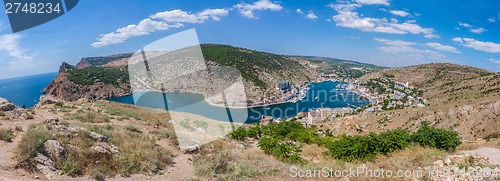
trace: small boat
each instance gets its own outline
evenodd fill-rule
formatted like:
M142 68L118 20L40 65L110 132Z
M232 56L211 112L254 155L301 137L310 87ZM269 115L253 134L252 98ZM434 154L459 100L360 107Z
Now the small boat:
M318 100L319 97L317 96L316 98L315 96L315 100Z

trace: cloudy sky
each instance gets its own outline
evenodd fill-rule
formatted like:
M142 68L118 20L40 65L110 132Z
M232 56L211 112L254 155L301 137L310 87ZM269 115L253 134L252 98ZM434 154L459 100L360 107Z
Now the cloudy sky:
M290 1L250 0L234 1L224 0L220 1L164 0L154 1L86 0L80 2L72 11L53 21L19 33L12 34L6 14L0 14L0 78L14 77L56 71L63 60L74 65L82 57L97 56L136 51L145 45L160 38L196 27L200 43L211 43L226 44L279 54L323 56L346 59L386 66L395 67L435 62L447 62L474 66L494 71L500 71L500 15L500 1L496 0L471 1L461 0L436 1L426 0L349 0L329 1L317 0L313 1L297 0Z

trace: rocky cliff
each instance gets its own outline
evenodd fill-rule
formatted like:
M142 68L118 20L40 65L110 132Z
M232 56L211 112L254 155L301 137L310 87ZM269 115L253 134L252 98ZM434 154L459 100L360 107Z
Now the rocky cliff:
M225 45L220 45L209 44L201 46L207 67L231 67L238 71L243 78L247 97L253 100L262 100L264 96L271 96L278 93L274 90L274 86L277 82L285 80L297 84L314 79L316 73L314 69L310 68L307 61L303 59L295 57L284 56ZM69 101L74 101L80 98L92 98L103 99L107 98L127 95L131 93L131 89L128 72L128 59L133 55L130 53L107 56L84 58L74 67L64 63L61 67L60 74L43 90L46 94ZM198 81L204 79L193 78L196 74L189 76L182 76L173 81L182 86L181 91L196 93L203 93L207 91L207 81ZM165 89L174 89L179 90L178 86Z

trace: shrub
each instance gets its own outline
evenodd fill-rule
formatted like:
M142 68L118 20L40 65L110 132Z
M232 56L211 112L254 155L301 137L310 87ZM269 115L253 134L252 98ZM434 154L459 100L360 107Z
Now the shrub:
M142 133L142 131L138 128L136 126L130 125L126 125L124 128L124 129L129 131L138 133Z
M200 120L197 120L193 121L193 124L198 128L207 129L209 125L206 121Z
M274 148L279 142L279 140L277 138L269 136L264 136L258 143L258 147L266 153L269 154L271 154Z
M21 126L16 126L15 129L16 131L23 132L23 130Z
M63 107L64 105L64 103L62 102L56 102L55 105L57 107Z
M411 142L411 136L407 131L400 129L394 129L396 130L392 130L381 133L378 137L376 137L375 136L377 145L376 146L378 152L383 153L388 153L396 151L404 148L408 146Z
M8 142L12 142L12 140L14 137L14 135L12 129L0 128L0 140L2 140Z
M33 129L28 129L26 133L22 138L19 144L17 149L18 151L18 156L19 166L23 167L32 171L35 166L35 161L32 159L37 152L42 152L43 145L46 141L52 137L52 134L48 131L49 130L32 128Z
M200 176L205 176L220 177L221 174L232 172L235 168L233 164L236 158L236 155L230 152L225 150L221 150L221 151L214 154L198 155L193 158L193 164L196 166L195 171L195 175Z
M423 146L428 146L449 151L454 151L461 143L460 138L457 132L451 130L447 130L435 128L429 126L429 122L423 121L420 129L412 135L414 142L419 144Z
M373 133L367 136L347 136L343 135L339 140L336 140L327 145L328 149L329 149L330 153L334 158L347 161L358 160L364 160L372 158L378 153L377 144L376 140L378 136Z
M283 142L285 143L280 143L275 145L272 151L272 155L281 160L287 162L295 164L299 164L303 162L303 160L300 156L301 151L302 153L301 147L291 142Z
M0 116L2 117L7 115L3 112L5 111L0 110Z
M244 127L242 126L240 127L239 127L235 130L230 133L229 132L229 137L233 139L240 140L240 141L245 139L247 135L247 133Z
M190 124L190 120L188 119L186 119L181 121L180 120L179 125L187 129L192 129L192 128Z

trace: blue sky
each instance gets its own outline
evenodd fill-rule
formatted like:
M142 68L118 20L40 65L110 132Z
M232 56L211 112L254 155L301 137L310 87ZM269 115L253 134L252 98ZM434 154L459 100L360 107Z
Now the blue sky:
M14 77L26 75L57 71L62 61L75 64L83 57L97 56L136 51L143 46L160 38L192 28L196 28L200 42L226 44L279 54L323 56L346 59L386 66L394 67L435 62L447 62L474 66L500 72L500 1L496 0L471 1L461 0L436 1L426 0L370 0L308 1L304 0L284 1L253 0L233 1L211 1L171 0L159 1L82 0L73 10L55 20L31 29L14 34L10 30L8 18L4 12L0 17L0 78ZM6 11L3 5L0 11Z

